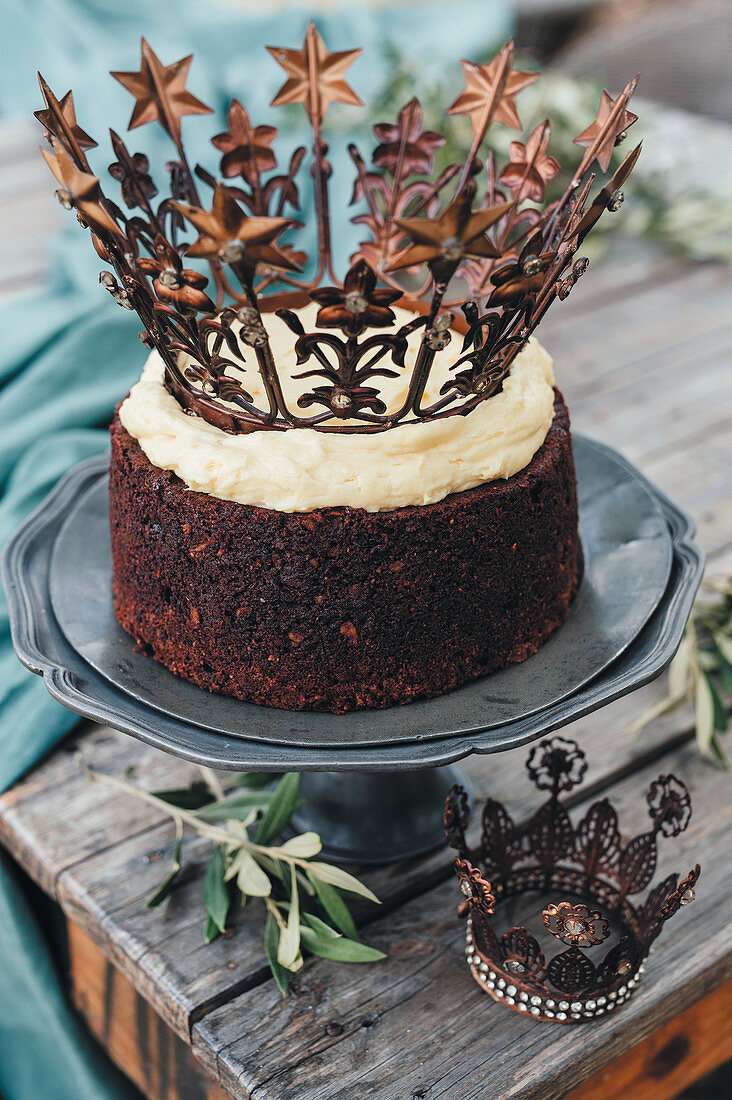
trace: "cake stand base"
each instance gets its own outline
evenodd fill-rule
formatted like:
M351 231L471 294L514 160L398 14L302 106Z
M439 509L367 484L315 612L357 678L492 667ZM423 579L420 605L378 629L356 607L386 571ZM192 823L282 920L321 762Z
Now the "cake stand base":
M459 767L449 766L398 772L306 772L301 774L300 791L304 804L295 813L292 822L294 832L314 831L324 839L323 857L336 862L375 864L416 857L444 845L442 812L447 794L454 783L469 786Z

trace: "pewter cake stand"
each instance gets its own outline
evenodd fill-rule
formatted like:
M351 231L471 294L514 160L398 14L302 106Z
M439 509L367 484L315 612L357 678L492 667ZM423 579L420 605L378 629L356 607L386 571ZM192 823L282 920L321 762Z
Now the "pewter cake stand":
M163 750L204 765L241 771L301 771L305 803L294 823L298 829L313 828L327 839L329 857L360 862L384 862L427 852L442 842L441 811L447 791L460 775L453 763L471 753L492 753L525 744L641 686L662 671L676 651L701 578L704 556L693 542L693 521L611 448L574 435L584 567L583 583L565 624L531 659L437 698L391 709L362 711L341 716L277 710L212 695L179 678L135 648L112 614L111 565L107 510L107 459L100 456L73 468L15 534L5 550L3 565L14 645L23 664L42 676L53 697L79 714L113 726Z

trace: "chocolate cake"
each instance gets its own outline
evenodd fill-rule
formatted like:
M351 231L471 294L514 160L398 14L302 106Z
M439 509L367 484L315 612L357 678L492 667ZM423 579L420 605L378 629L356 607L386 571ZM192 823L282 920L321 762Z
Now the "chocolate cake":
M566 618L580 579L576 489L567 411L554 383L551 359L532 335L552 303L565 300L589 264L579 251L599 217L619 209L640 145L620 159L615 152L637 118L628 106L636 79L615 98L603 92L596 119L575 137L579 163L564 172L551 153L549 119L519 141L486 141L492 126L522 129L515 98L540 75L516 70L513 41L486 64L462 61L464 88L447 110L464 132L463 163L434 164L448 138L424 126L420 103L413 97L389 120L375 123L370 155L344 141L355 173L343 180L341 158L330 164L327 116L333 103L362 104L345 75L360 50L330 51L312 23L300 48L267 47L286 77L270 106L299 106L307 117L307 140L278 165L273 125L251 118L238 98L229 103L225 130L210 138L216 155L191 169L182 137L183 117L211 112L186 86L191 58L165 65L143 38L139 71L112 74L136 99L128 129L159 124L171 144L167 193L158 188L148 158L111 131L118 196L108 198L86 155L97 144L78 121L71 91L59 100L41 77L44 156L57 182L59 200L89 232L105 268L99 280L121 307L138 312L149 356L141 377L118 409L112 429L110 505L116 615L124 628L173 672L209 690L272 707L340 711L405 703L441 693L531 655ZM336 197L351 205L361 238L347 264L332 253L334 242L350 250L334 217ZM303 187L313 188L311 234L296 219ZM500 165L494 153L503 143L509 154Z
M553 424L530 464L517 475L447 496L438 503L379 512L347 507L288 514L190 492L175 474L153 466L116 416L112 431L110 502L116 612L121 625L172 671L207 689L269 706L342 712L357 708L383 707L443 693L468 680L529 657L565 619L580 576L575 481L567 408L557 391Z

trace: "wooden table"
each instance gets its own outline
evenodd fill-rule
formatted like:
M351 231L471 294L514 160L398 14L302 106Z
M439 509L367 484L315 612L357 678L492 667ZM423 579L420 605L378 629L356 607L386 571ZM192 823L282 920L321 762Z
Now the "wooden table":
M361 913L367 940L389 953L385 963L349 968L310 958L284 1001L269 976L261 954L262 915L255 904L233 915L229 934L205 948L201 899L206 847L197 837L185 840L185 880L160 910L143 908L172 849L172 827L147 805L84 780L74 756L78 751L94 767L115 775L134 765L139 782L151 788L187 783L195 769L108 729L85 726L0 800L0 840L63 916L68 944L68 974L74 1003L110 1054L147 1096L159 1100L232 1097L259 1100L452 1100L646 1097L667 1098L732 1055L732 952L727 859L731 819L729 777L702 759L693 742L688 709L654 723L637 741L628 737L628 726L660 689L653 684L566 729L589 753L590 766L583 801L603 790L618 805L624 830L639 830L646 822L642 792L656 774L675 771L691 789L695 813L687 833L663 846L661 870L686 870L699 858L703 867L697 901L674 919L660 938L637 995L616 1015L575 1029L536 1024L501 1008L479 993L463 961L463 925L456 917L457 889L445 850L408 865L371 869L362 876L384 902ZM732 566L729 496L732 449L732 274L726 266L694 264L627 241L586 278L542 326L542 339L552 352L576 428L623 450L653 480L695 516L712 573ZM493 757L473 758L465 764L477 793L508 800L513 814L527 815L537 802L527 794L523 749ZM16 199L16 218L30 208L44 181Z

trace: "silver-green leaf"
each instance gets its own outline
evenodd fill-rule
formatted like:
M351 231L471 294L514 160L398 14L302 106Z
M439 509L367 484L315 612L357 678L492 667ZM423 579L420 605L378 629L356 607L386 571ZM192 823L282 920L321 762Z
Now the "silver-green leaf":
M229 892L225 880L225 860L223 852L219 845L215 845L208 864L204 884L204 900L208 918L219 932L224 932L230 903Z
M320 936L316 932L302 928L302 941L307 950L314 954L324 958L340 962L359 963L365 963L377 961L386 957L384 953L363 943L347 939L343 937L337 938Z
M260 823L256 838L257 843L267 845L284 831L297 805L300 778L299 773L288 773L283 776L271 797L268 807Z
M342 868L318 861L309 862L308 869L311 877L343 890L362 896L375 903L380 904L379 900L373 892L357 879Z

